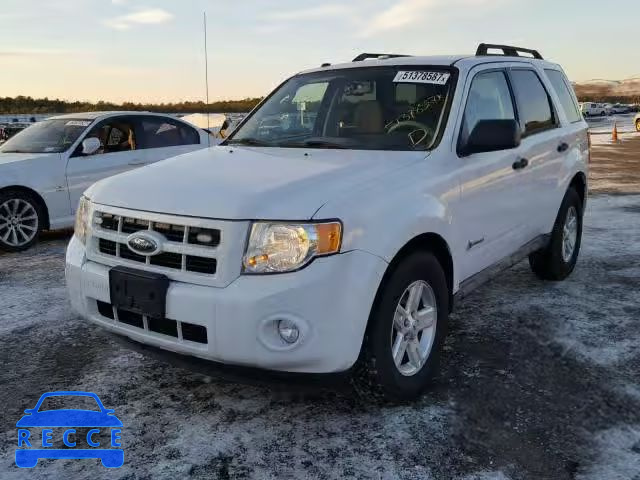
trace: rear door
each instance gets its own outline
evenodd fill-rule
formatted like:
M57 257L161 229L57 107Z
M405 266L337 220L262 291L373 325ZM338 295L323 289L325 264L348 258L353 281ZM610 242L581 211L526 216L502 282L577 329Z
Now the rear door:
M510 69L509 74L515 98L522 134L520 153L522 157L527 160L527 166L518 171L521 199L523 203L520 215L525 219L523 244L542 234L550 233L549 218L555 219L559 208L558 191L562 167L562 162L567 146L563 146L562 130L557 110L543 81L543 75L532 66L522 67L518 66Z
M550 186L555 192L556 205L559 205L565 193L565 188L569 175L574 175L571 167L574 163L583 161L584 153L588 148L588 126L580 112L576 96L567 77L562 70L546 69L545 73L553 100L557 107L562 127L559 133L558 153L560 157L560 168L557 174L556 183ZM547 217L545 230L550 231L555 220L555 213Z
M146 165L206 147L202 143L202 137L196 129L181 121L162 116L142 115L136 118L140 131L138 146L141 151L141 157Z

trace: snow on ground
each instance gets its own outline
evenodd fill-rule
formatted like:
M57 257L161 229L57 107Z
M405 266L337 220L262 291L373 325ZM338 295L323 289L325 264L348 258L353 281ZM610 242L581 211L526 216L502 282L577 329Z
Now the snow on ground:
M550 478L564 480L637 479L640 450L640 293L638 260L640 252L640 195L591 197L581 259L572 277L562 284L537 281L525 261L473 294L452 314L450 335L445 346L442 375L427 395L413 405L387 406L358 400L344 383L303 391L293 384L248 385L192 373L127 349L98 328L79 319L71 312L63 286L63 262L66 234L49 235L31 252L0 256L0 403L3 407L0 428L0 478L259 478L335 478L505 480ZM124 423L125 465L118 470L106 470L96 460L42 460L34 470L20 470L13 465L17 420L46 390L94 390Z
M594 436L593 440L599 451L596 462L584 473L577 476L577 480L592 480L596 479L617 480L636 480L640 478L640 426L634 427L624 426L617 428L613 428L600 432Z

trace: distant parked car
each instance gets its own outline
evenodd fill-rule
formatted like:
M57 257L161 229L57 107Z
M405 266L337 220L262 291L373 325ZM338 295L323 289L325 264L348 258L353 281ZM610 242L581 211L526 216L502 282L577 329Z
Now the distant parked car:
M627 113L631 110L630 109L628 105L618 104L613 104L611 108L611 114L623 114Z
M34 244L42 230L66 228L73 226L75 213L82 192L97 181L113 175L208 146L212 140L206 132L171 116L136 112L94 112L59 116L33 124L0 146L0 249L11 251L25 250Z
M581 110L582 114L586 117L593 116L606 116L607 114L606 108L603 104L588 102L581 104Z

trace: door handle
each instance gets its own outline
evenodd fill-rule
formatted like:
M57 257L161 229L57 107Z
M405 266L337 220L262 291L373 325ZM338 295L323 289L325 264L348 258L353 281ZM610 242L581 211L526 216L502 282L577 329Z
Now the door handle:
M132 166L138 166L147 164L149 162L146 162L142 160L133 160L128 163L128 164Z
M524 158L522 158L513 163L512 167L514 170L518 170L526 168L529 164L528 160Z
M569 149L569 145L567 143L563 142L558 146L557 151L560 153L562 153L568 150Z

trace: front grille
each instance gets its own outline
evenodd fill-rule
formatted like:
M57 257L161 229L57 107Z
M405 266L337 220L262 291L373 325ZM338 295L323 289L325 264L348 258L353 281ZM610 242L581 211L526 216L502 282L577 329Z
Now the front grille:
M115 242L103 239L99 239L99 249L101 253L112 256L116 256L117 254L117 245L119 245Z
M207 228L153 221L127 216L121 216L97 211L94 218L94 236L98 237L97 249L100 254L121 259L139 264L145 264L172 270L185 271L205 275L215 275L217 270L216 248L221 244L221 232L217 229ZM167 240L159 254L147 257L135 253L129 249L126 242L129 235L141 231L153 231L159 233Z
M216 259L210 259L206 258L191 256L186 256L186 270L188 271L206 274L214 274L216 270Z
M105 318L119 322L147 331L149 331L179 339L182 333L182 340L203 344L208 344L207 330L204 326L183 322L165 318L159 319L158 318L146 317L146 327L145 324L145 317L137 313L122 309L115 309L108 303L96 300L98 313Z
M165 252L150 258L150 264L154 265L159 266L176 269L181 269L182 261L182 255L174 253Z

